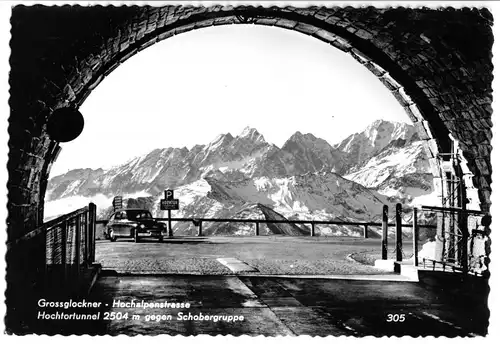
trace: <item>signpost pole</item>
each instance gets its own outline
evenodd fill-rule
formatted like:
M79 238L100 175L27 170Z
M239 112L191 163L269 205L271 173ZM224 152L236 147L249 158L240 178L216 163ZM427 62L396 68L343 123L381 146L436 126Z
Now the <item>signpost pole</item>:
M168 189L169 190L165 190L165 197L160 203L160 210L167 210L168 214L168 236L169 238L173 237L173 233L171 219L171 210L178 210L179 208L179 201L178 199L174 199L174 190Z
M172 227L171 222L171 211L169 208L168 213L168 235L170 238L173 237Z

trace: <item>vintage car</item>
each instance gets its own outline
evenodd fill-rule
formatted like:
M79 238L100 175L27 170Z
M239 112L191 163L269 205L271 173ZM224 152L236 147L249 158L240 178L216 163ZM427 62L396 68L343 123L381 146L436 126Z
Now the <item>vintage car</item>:
M117 209L110 218L106 226L106 234L110 241L114 242L118 237L133 238L136 243L143 237L151 237L159 239L160 242L163 241L163 237L166 227L164 223L156 221L148 210L130 208L128 209Z

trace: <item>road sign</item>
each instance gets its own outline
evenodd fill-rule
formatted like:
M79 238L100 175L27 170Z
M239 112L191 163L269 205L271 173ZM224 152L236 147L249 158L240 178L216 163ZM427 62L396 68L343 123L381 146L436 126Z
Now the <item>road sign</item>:
M174 190L170 189L166 189L168 190L165 190L165 199L168 200L173 200L174 198Z
M177 199L170 199L172 200L166 199L162 199L160 205L160 210L179 210L179 200Z
M123 207L123 203L122 196L115 196L112 203L114 211L118 210L116 209L121 209Z

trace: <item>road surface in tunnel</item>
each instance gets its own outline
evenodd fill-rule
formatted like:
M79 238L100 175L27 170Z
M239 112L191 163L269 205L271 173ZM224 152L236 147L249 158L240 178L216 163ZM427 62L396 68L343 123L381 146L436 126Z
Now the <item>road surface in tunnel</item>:
M57 321L40 321L42 332L103 334L116 335L155 335L159 334L178 335L216 334L276 336L280 335L343 336L424 335L447 336L470 336L485 335L488 323L486 306L472 302L457 302L457 295L416 282L329 279L319 278L276 278L252 276L195 276L181 275L159 276L105 274L100 276L87 300L101 302L102 307L85 311L95 314L99 313L99 320L81 322Z
M347 254L358 251L370 251L380 249L380 242L376 239L348 238L274 237L178 237L161 242L151 239L136 243L131 240L97 242L97 258L103 265L103 269L86 300L99 303L98 307L78 310L84 313L96 315L99 319L76 322L60 320L42 320L37 322L38 333L134 335L177 335L218 334L275 336L279 335L344 336L424 335L445 336L483 336L487 332L489 312L484 298L488 294L456 283L434 284L422 281L410 282L401 276L386 272L346 259ZM231 257L258 268L257 272L234 272L216 260L222 257ZM271 267L282 266L277 270L288 272L280 276L264 276ZM318 276L298 276L312 271L322 271ZM321 264L320 260L328 260L330 265ZM272 263L254 264L260 260ZM70 314L75 310L62 310ZM405 248L412 247L406 241ZM49 313L53 309L43 309Z
M368 239L349 237L297 237L275 236L261 236L257 237L174 237L161 243L154 239L145 239L135 244L132 239L120 239L116 242L96 241L96 261L102 265L104 269L114 270L120 273L168 274L173 273L225 275L234 273L219 261L233 258L253 268L253 274L276 275L315 275L358 274L380 274L386 272L355 262L347 256L353 253L370 251L381 252L381 239ZM405 241L403 245L405 254L412 252L412 243ZM394 239L389 241L389 252L394 251Z

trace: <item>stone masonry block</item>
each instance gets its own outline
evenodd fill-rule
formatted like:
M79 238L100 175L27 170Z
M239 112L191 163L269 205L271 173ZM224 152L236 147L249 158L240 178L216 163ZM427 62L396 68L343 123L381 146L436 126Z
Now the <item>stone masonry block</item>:
M437 158L439 151L437 141L434 139L430 139L428 140L424 140L424 147L425 145L427 155L431 158Z
M418 134L420 139L423 140L428 140L432 138L431 132L430 131L429 126L427 121L417 121L419 122L415 122L414 125Z
M393 95L401 106L406 107L408 107L410 104L408 102L402 95L399 91L400 90L396 90L392 92Z
M368 61L363 65L367 68L376 76L379 77L383 75L383 74L387 72L382 68L376 64L372 61Z
M297 24L297 22L295 21L285 19L281 19L277 21L275 25L276 26L285 28L290 29L294 28Z
M487 175L487 176L491 175L491 169L489 165L485 159L479 158L474 160L476 161L475 162L480 175Z
M330 42L336 39L337 36L325 30L320 29L315 32L314 32L313 36L314 36L324 41L329 42Z
M262 25L275 26L278 20L277 18L258 18L256 21L256 23Z
M401 86L388 72L378 79L391 91L394 91L402 87Z
M312 35L320 29L311 25L301 23L297 23L297 24L298 25L294 26L294 30L310 35Z
M340 38L338 38L331 42L332 45L341 50L345 52L348 52L351 48L351 46L349 42L339 37Z
M355 34L359 37L363 39L370 40L373 38L373 34L365 30L361 29L357 31L356 32Z

